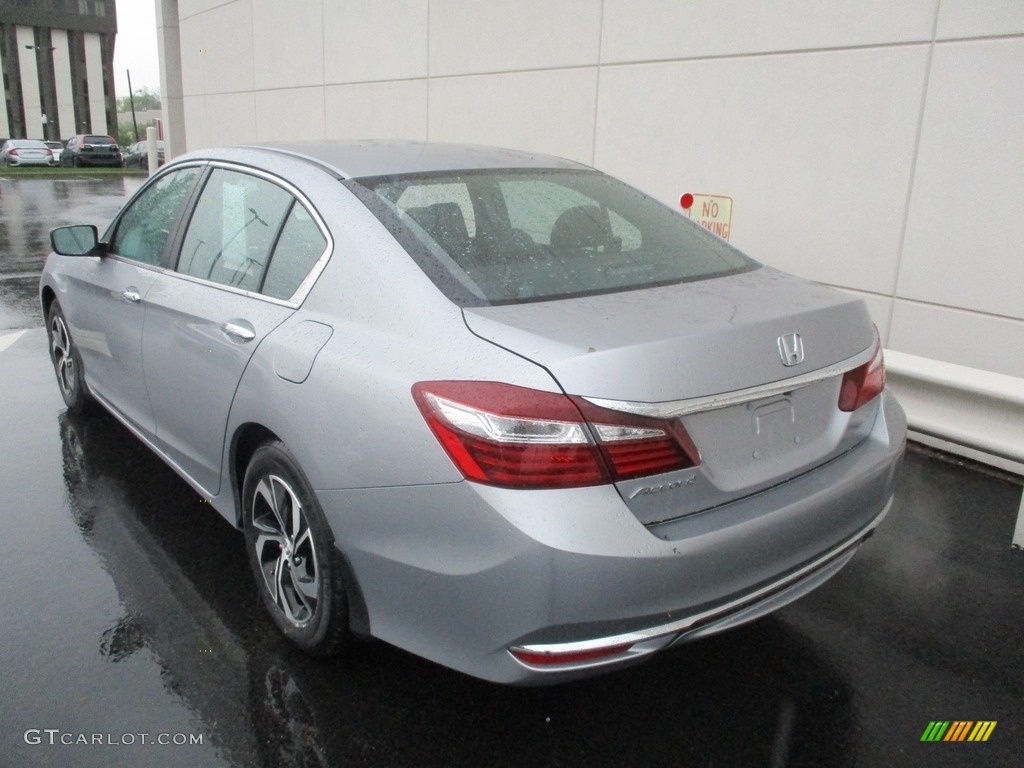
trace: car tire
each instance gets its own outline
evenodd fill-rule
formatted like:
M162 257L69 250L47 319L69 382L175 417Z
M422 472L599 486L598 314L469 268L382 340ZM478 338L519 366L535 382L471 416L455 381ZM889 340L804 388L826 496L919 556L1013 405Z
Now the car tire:
M280 440L264 444L255 451L246 469L242 494L243 527L249 561L264 605L283 634L305 652L315 656L331 656L339 652L349 642L347 593L345 588L341 555L336 549L333 536L311 486L290 452Z
M80 158L77 156L73 156L72 159L72 167L77 168L81 167Z
M55 301L51 304L48 314L47 327L50 355L60 391L66 405L68 413L78 415L86 413L92 405L92 400L84 383L83 369L79 352L72 338L60 305Z

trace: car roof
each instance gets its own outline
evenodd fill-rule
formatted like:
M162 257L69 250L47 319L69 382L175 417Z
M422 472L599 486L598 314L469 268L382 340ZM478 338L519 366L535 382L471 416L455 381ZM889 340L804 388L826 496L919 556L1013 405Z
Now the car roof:
M180 159L238 159L252 152L268 152L301 157L343 177L352 178L444 171L504 168L538 168L589 169L585 165L561 158L542 154L480 145L394 140L329 140L301 142L271 142L232 148L217 148L190 153Z

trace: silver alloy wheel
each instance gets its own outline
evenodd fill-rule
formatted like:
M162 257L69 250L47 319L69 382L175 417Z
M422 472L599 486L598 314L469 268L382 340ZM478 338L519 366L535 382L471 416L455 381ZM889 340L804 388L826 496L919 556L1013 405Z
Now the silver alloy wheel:
M255 554L267 590L272 600L291 624L299 627L307 624L314 618L318 600L320 577L313 534L296 493L284 478L269 474L260 478L253 495L252 521L255 532Z
M59 314L55 314L51 319L51 325L50 329L52 357L59 385L66 399L74 397L76 382L76 373L70 338L63 317Z

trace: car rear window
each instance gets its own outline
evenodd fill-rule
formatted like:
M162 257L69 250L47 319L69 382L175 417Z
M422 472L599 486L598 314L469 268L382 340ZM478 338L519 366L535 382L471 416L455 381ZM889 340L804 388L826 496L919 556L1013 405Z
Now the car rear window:
M683 216L624 183L596 171L502 169L365 178L344 182L398 238L421 268L450 299L463 306L523 303L652 287L729 275L759 267L754 261Z
M84 143L96 145L101 144L115 144L114 140L108 136L89 135L85 137Z

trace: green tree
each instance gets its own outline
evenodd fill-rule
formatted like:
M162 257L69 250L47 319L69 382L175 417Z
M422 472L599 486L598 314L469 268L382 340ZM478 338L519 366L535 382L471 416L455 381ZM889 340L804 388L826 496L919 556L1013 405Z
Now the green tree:
M117 139L119 144L122 148L126 148L137 141L136 140L131 121L126 122L122 121L118 123L118 134ZM144 128L140 128L140 140L145 138Z
M150 89L146 87L142 87L133 92L135 108L136 112L143 111L161 109L161 101L159 92ZM124 96L117 99L117 111L120 113L130 113L132 108L130 96Z

